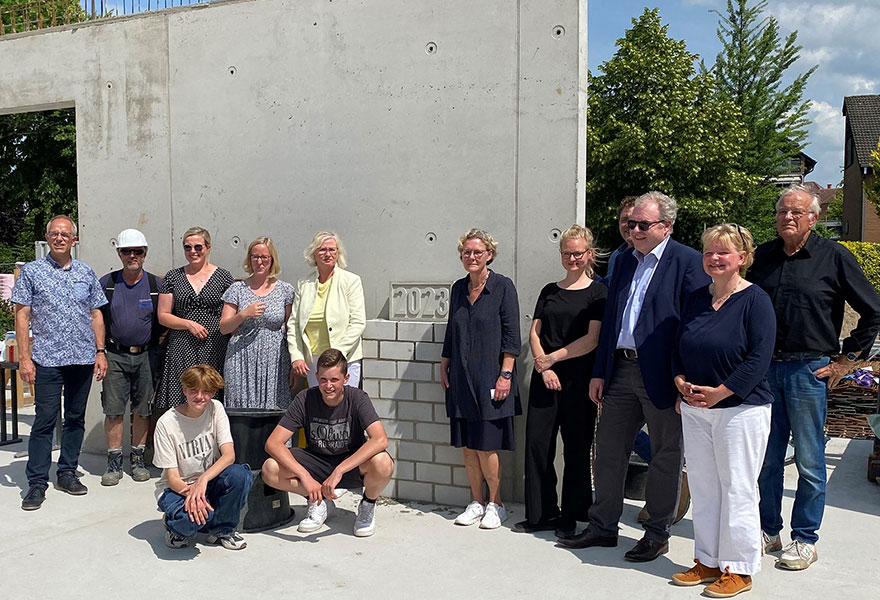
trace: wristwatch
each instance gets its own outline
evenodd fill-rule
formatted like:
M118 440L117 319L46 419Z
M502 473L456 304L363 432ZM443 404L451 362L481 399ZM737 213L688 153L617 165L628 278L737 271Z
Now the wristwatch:
M851 352L847 352L845 356L849 361L854 362L858 357L857 353Z
M102 353L106 354L106 349L102 348L98 348L97 350L96 348L96 353Z
M511 379L513 374L512 371L504 370L505 371L501 371L500 375L505 379L509 380Z

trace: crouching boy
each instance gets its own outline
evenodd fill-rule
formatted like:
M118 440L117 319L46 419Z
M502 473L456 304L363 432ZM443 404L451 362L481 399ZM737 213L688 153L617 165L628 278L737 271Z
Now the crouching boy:
M223 379L215 369L208 365L196 365L186 369L181 376L182 390L187 402L168 411L157 421L154 439L154 464L164 471L158 486L158 504L164 515L166 546L183 549L198 532L208 533L208 543L219 543L229 550L241 550L247 543L235 530L252 484L252 475L248 465L234 464L235 456L229 421L222 404L212 398L224 385Z
M308 516L299 523L298 531L305 533L316 531L323 525L333 507L332 499L337 498L335 488L351 489L364 487L354 526L354 535L360 537L371 536L375 529L375 501L390 480L394 466L391 456L385 451L388 445L386 433L367 394L360 390L346 385L348 378L346 358L339 350L329 349L320 355L316 366L318 386L301 392L296 396L264 446L270 457L262 466L262 476L265 483L277 489L295 493L308 498ZM306 449L285 446L300 428L304 428L307 441Z

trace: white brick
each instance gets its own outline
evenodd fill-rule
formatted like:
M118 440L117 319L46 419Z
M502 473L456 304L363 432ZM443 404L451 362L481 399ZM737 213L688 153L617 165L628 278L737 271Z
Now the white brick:
M433 446L429 444L400 441L398 445L398 455L400 458L427 462L433 461Z
M435 423L442 424L448 427L449 423L449 417L447 416L447 412L445 404L434 404L434 416L433 420Z
M451 483L451 467L443 465L437 465L429 463L416 463L416 480L433 483L446 484Z
M433 337L433 324L428 322L398 322L397 331L397 340L422 341L432 341Z
M374 340L366 340L366 339L362 341L363 358L372 359L378 358L378 341Z
M380 397L388 399L406 400L410 400L414 399L414 384L410 382L402 382L394 380L390 381L384 380L380 382Z
M434 341L439 342L443 342L445 337L447 325L446 323L433 323L434 337Z
M441 504L455 506L465 506L472 501L472 495L469 488L448 486L444 485L435 485L435 493L436 503Z
M441 361L442 355L443 343L416 342L415 347L415 356L417 360L437 362Z
M454 485L461 486L470 486L466 471L464 467L453 467L453 481Z
M414 424L409 422L404 422L391 419L383 419L382 423L389 438L396 439L410 440L414 438L413 431Z
M363 373L364 379L396 379L396 363L393 361L366 359L363 362Z
M376 319L374 320L367 320L363 336L365 339L382 340L396 340L396 329L397 323L393 321Z
M430 383L416 383L416 399L420 401L427 402L445 403L445 393L440 384L438 383L432 382Z
M427 502L433 502L433 485L426 483L397 480L397 496L399 499L412 500Z
M397 417L397 402L392 400L372 398L372 403L378 415L381 419L393 419Z
M433 418L433 405L428 403L410 402L399 401L397 404L397 416L399 419L406 420L432 422Z
M450 430L448 426L425 423L416 423L416 440L438 443L449 443L450 437Z
M439 363L435 364L433 369L434 373L434 381L439 383L442 379L441 378L441 366Z
M371 399L375 399L379 397L379 381L375 379L368 379L364 378L362 381L363 390Z
M412 360L414 357L414 344L411 342L381 341L379 349L380 359Z
M398 479L407 480L414 480L414 463L409 461L397 460L395 463L395 470L394 477Z
M420 363L404 361L397 362L397 379L420 381L427 382L432 382L432 365L428 363Z
M437 445L433 448L435 458L434 463L449 464L457 466L463 466L463 456L462 449L444 445Z

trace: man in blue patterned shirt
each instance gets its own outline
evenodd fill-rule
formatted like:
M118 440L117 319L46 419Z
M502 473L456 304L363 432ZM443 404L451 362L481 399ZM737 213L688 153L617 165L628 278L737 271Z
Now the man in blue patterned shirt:
M49 221L45 235L51 251L47 257L24 265L14 287L11 299L15 306L15 324L20 376L34 387L36 415L29 440L26 474L30 486L22 502L23 510L37 510L45 499L51 461L52 435L64 387L64 417L57 471L57 489L73 495L85 495L88 489L79 481L76 473L84 432L85 411L93 372L97 380L102 380L107 370L104 343L105 338L103 317L99 309L107 300L92 268L71 258L71 251L77 240L77 226L68 216L58 215ZM34 342L31 350L29 328L33 334Z

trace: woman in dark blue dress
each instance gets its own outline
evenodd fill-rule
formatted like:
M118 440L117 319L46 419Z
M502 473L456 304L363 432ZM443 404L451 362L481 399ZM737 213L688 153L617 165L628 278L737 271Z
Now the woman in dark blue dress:
M496 529L507 518L500 496L500 462L497 450L515 450L513 417L522 413L514 366L515 358L520 352L519 308L516 290L511 279L487 269L496 257L497 244L488 232L473 228L460 238L458 248L467 276L453 283L450 301L450 311L441 359L441 384L446 393L447 414L450 419L452 446L463 448L465 467L474 499L456 520L457 525L470 525L479 522L482 529ZM483 481L488 485L490 502L484 506Z

